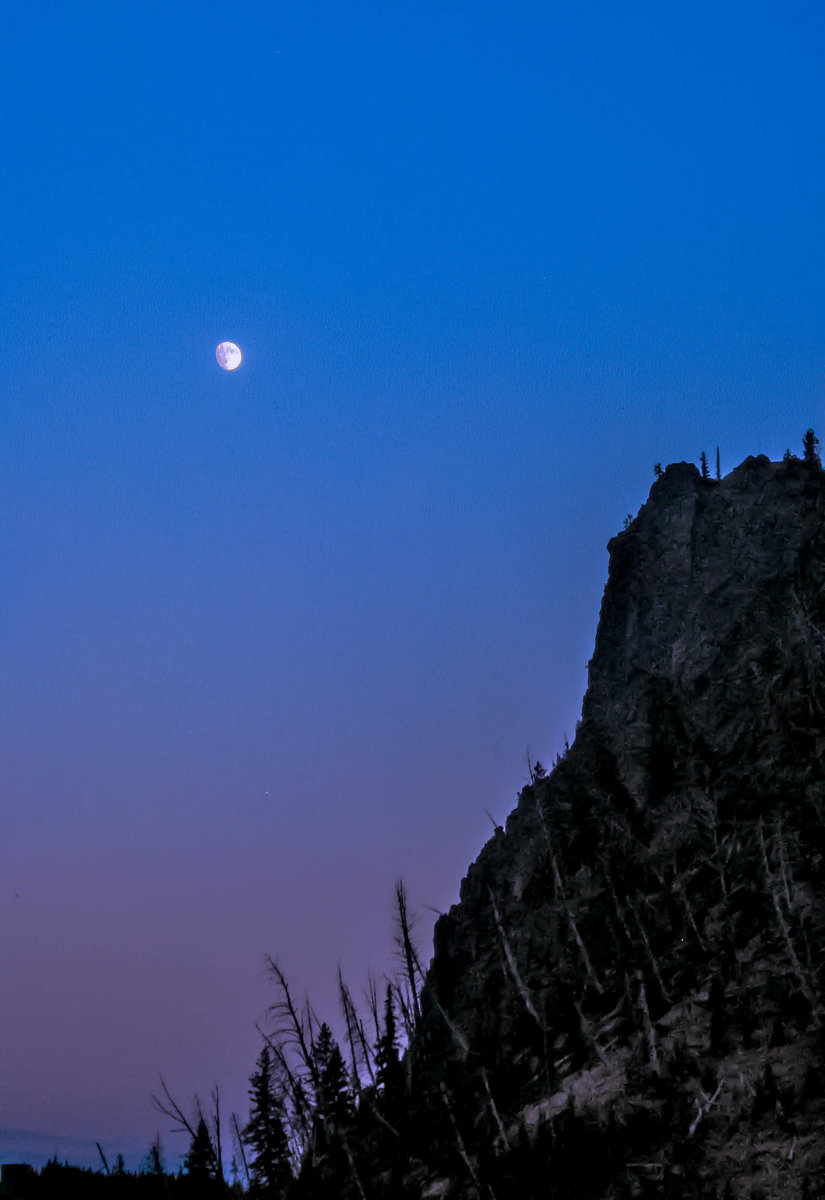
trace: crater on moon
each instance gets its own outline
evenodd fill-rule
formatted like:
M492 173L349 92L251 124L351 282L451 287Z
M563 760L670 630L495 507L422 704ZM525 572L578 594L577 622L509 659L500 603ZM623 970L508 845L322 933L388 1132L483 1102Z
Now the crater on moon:
M242 361L242 353L238 345L230 341L224 341L219 344L216 349L216 358L221 368L227 371L232 371L237 369L240 365Z

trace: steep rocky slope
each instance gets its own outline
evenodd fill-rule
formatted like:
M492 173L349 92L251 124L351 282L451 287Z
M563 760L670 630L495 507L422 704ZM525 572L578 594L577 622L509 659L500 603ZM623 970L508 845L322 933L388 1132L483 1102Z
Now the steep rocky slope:
M668 467L630 527L611 541L609 573L578 735L550 776L524 789L516 809L467 872L459 903L437 923L434 957L423 993L421 1028L409 1055L415 1088L439 1097L455 1130L456 1154L420 1170L422 1194L617 1197L639 1195L800 1197L825 1189L825 991L825 474L817 463L757 457L716 482L685 463Z

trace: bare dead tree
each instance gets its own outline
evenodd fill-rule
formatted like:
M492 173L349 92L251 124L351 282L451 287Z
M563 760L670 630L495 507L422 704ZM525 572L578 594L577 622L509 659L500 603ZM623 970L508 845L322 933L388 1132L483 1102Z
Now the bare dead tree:
M503 832L503 828L495 819L487 808L485 806L485 812L492 824L496 834ZM424 906L429 908L431 906ZM432 911L438 911L437 909Z
M212 1106L212 1112L210 1116L211 1131L217 1167L217 1175L220 1180L224 1179L223 1169L220 1104L219 1086L217 1082L211 1092Z
M498 1130L503 1145L506 1150L510 1150L510 1143L498 1109L493 1098L485 1068L482 1066L481 1071L482 1080L487 1094L489 1106Z
M809 971L816 955L812 951L804 914L800 909L804 909L804 902L800 905L800 896L795 884L793 873L793 864L788 852L781 813L777 813L776 822L775 842L778 854L780 875L788 913L794 917L799 935L804 947L806 963ZM798 853L799 849L797 838L792 840L791 850Z
M403 881L399 879L395 885L396 909L396 934L395 938L404 966L406 982L409 992L414 1027L418 1027L421 1018L418 995L418 980L424 978L418 955L412 937L412 923L409 913L406 891Z
M196 1125L203 1119L208 1133L212 1154L219 1179L223 1179L223 1165L221 1139L221 1124L219 1090L217 1084L211 1093L213 1108L208 1121L204 1117L200 1098L196 1095L194 1099L195 1119L190 1120L172 1095L162 1076L160 1078L162 1098L152 1093L151 1099L156 1110L173 1122L172 1132L182 1132L187 1134L192 1141L196 1135Z
M723 896L727 896L728 892L726 869L731 857L732 847L729 847L727 854L723 857L719 833L718 806L712 790L709 786L704 795L693 803L692 808L700 826L709 835L713 845L713 865L719 875L720 885Z
M247 1188L249 1188L250 1182L250 1173L245 1153L243 1138L238 1121L237 1114L233 1112L231 1119L235 1145L237 1152L240 1156L241 1162L244 1172Z
M173 1098L162 1076L159 1076L163 1095L162 1099L155 1094L151 1094L151 1100L157 1111L173 1122L172 1132L186 1132L191 1138L195 1138L195 1126L186 1116L179 1104ZM200 1115L201 1109L200 1103L196 1096L197 1111Z
M634 940L626 921L623 907L619 899L606 859L604 855L600 855L600 863L612 897L617 918L629 945L634 945Z
M800 985L800 989L810 1005L818 1023L821 1017L821 1006L815 993L815 989L811 988L807 972L800 962L796 952L780 901L780 896L769 862L763 834L763 823L761 815L757 827L757 832L764 874L773 905L779 927L782 933L791 963Z
M704 1091L700 1089L701 1100L694 1097L698 1112L695 1118L688 1129L687 1138L692 1137L703 1116L707 1114L717 1099L726 1081L723 1079L718 1085L712 1096L708 1096Z
M790 913L795 907L792 900L788 877L790 872L787 862L786 850L782 824L782 814L778 812L775 823L776 827L775 842L777 846L780 870L780 876L787 908Z
M468 1153L454 1114L453 1106L450 1099L446 1084L442 1081L440 1085L441 1097L448 1114L455 1136L456 1148L480 1196L485 1192L475 1166ZM492 1188L488 1186L486 1190L492 1200L496 1200Z
M317 1032L320 1032L321 1023L311 1003L308 992L306 992L304 999L303 1013L308 1037L308 1043L310 1047L314 1047L317 1036Z
M562 902L570 928L580 952L586 971L599 994L603 994L604 989L595 971L577 925L571 906L569 902L554 851L550 831L539 801L536 796L536 808L544 831L547 848L557 892Z
M400 1139L400 1132L389 1122L386 1119L377 1108L373 1106L371 1110L371 1115L393 1135L396 1139Z
M404 1029L405 1035L408 1045L413 1037L414 1029L414 1017L409 1000L405 994L404 990L395 983L391 981L390 982L396 1000Z
M664 894L675 890L680 899L689 923L700 947L704 950L705 945L695 920L693 912L684 885L683 876L677 871L675 849L671 865L672 874L669 882L665 879L665 874L658 869L653 861L649 861L648 865ZM612 890L612 881L609 882ZM613 888L614 899L615 901L615 892Z
M530 783L532 786L536 781L536 777L534 773L534 767L530 751L529 744L526 749L526 761Z
M374 974L371 969L368 972L368 977L367 986L364 990L364 995L367 1002L368 1010L370 1016L372 1020L373 1032L373 1044L376 1044L381 1036L381 1027L379 1011L379 998L377 981Z
M639 1005L641 1010L648 1043L651 1067L655 1075L660 1075L661 1071L658 1056L655 1030L651 1018L647 1002L643 976L641 971L637 971L637 976L639 983Z
M366 1069L370 1082L374 1083L375 1079L371 1052L365 1036L363 1025L358 1016L351 994L344 981L339 966L338 973L339 996L344 1017L352 1064L353 1086L358 1094L361 1090L361 1071Z
M348 1162L350 1171L350 1176L353 1181L362 1200L368 1200L362 1184L345 1132L342 1128L339 1132Z
M469 1053L469 1044L465 1035L452 1021L440 1003L436 1001L437 1008L460 1052L462 1059L466 1060Z
M594 1052L602 1065L609 1068L611 1065L598 1038L594 1024L585 1014L580 1004L574 1000L573 1005L579 1018L579 1028L584 1040Z
M505 931L492 891L488 885L487 889L497 929L510 973L519 994L527 1010L544 1034L543 1024L534 1005L528 988L520 975L515 957Z
M673 887L679 896L691 927L697 940L698 944L703 951L706 949L705 944L698 927L681 877L675 874L673 881Z
M642 938L655 977L664 998L670 1003L673 1001L664 983L660 970L658 962L654 954L644 926L638 913L629 897L627 901L629 911L632 915Z
M343 979L340 963L338 969L338 982L339 1000L344 1018L348 1046L350 1053L350 1073L352 1085L355 1092L360 1095L361 1087L361 1076L356 1048L356 1033L353 1027L352 1016L350 1011L351 1005L351 999Z
M317 1090L319 1082L312 1049L311 1008L303 1019L299 1014L292 997L287 980L276 960L268 956L266 961L268 970L275 980L280 992L280 999L270 1007L269 1013L278 1022L277 1032L286 1044L292 1045L298 1053L301 1065L312 1083L313 1089ZM307 1019L310 1023L308 1029Z

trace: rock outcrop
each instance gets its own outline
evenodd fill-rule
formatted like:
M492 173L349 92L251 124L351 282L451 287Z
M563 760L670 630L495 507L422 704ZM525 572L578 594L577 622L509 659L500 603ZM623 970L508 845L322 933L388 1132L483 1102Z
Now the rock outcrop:
M793 1198L825 1194L825 524L825 474L816 462L749 458L722 481L706 479L691 464L672 464L656 482L634 522L610 542L610 564L582 716L574 743L549 776L525 788L513 813L484 849L462 883L460 902L436 925L434 957L422 996L422 1022L409 1056L415 1086L440 1099L457 1137L454 1164L429 1164L420 1188L429 1195L614 1197L656 1195Z

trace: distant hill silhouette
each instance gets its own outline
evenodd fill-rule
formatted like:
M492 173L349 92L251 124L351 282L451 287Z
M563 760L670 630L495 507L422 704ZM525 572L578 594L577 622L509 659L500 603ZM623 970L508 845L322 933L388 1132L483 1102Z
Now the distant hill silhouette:
M36 1131L0 1127L0 1163L26 1162L35 1167L40 1167L53 1158L95 1168L101 1164L94 1140L68 1137Z

